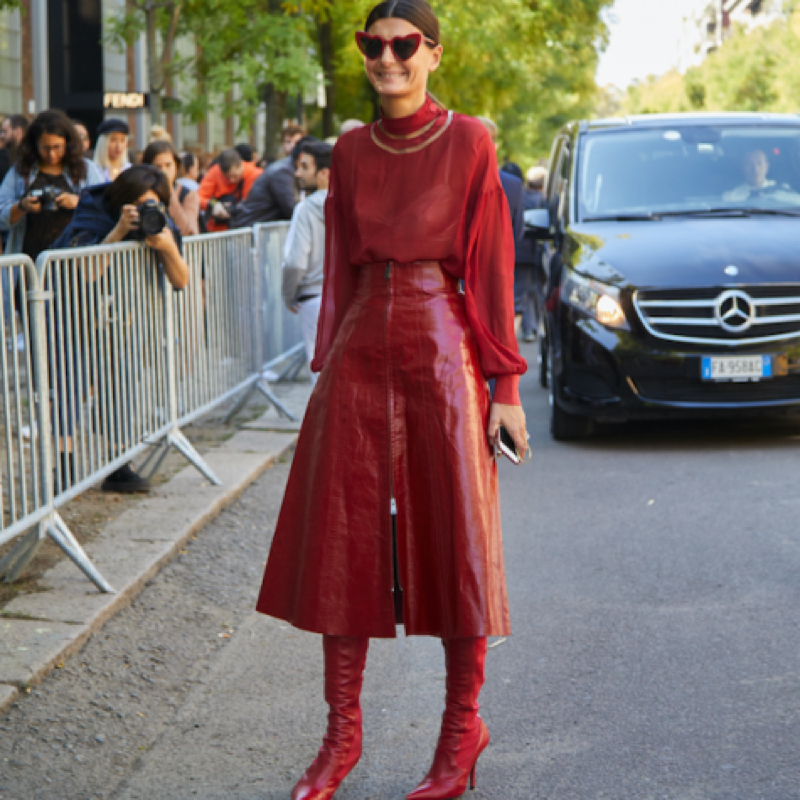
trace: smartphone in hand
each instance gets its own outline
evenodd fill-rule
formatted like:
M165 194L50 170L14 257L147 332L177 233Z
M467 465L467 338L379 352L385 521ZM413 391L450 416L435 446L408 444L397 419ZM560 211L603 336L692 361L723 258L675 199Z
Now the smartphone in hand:
M507 457L513 463L517 465L521 464L522 460L518 453L513 439L507 430L502 426L500 426L496 440L495 449L496 456L499 452Z

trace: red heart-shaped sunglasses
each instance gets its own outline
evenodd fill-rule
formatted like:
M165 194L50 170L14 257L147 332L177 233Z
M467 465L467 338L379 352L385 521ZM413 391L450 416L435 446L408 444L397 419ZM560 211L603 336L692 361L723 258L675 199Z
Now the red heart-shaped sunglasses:
M423 39L430 48L437 46L435 42L419 33L414 33L404 36L398 36L388 40L376 35L371 35L361 30L355 34L358 47L364 56L369 60L378 60L383 54L388 45L398 61L406 61L413 57L418 50Z

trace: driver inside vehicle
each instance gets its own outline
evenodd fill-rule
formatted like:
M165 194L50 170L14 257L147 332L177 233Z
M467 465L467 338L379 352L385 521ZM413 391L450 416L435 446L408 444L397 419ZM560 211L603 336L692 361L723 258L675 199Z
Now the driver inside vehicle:
M786 191L791 191L790 187L784 184L779 185L774 181L767 178L770 167L770 163L764 151L759 148L746 153L742 162L742 171L745 182L723 194L724 201L741 202L765 192Z

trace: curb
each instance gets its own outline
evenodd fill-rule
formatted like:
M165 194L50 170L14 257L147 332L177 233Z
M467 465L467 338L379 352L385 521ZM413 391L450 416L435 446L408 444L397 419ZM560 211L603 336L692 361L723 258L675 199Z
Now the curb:
M211 486L192 466L187 466L167 483L156 488L147 498L115 519L94 539L85 546L87 554L116 591L112 594L99 593L71 561L63 560L42 576L41 583L51 588L47 591L19 596L7 604L0 619L0 711L4 710L23 691L40 682L67 657L75 652L114 615L131 602L164 565L170 561L188 540L235 500L275 461L293 448L297 439L296 431L265 430L268 421L260 427L244 427L222 446L205 454L208 463L222 481L222 486Z

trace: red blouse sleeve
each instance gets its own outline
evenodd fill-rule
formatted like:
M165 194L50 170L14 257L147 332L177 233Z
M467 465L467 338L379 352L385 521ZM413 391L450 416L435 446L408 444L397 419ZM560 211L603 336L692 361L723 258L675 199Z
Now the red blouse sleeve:
M515 248L509 209L499 177L493 146L488 134L481 143L483 157L478 159L475 179L478 189L471 220L469 221L465 265L465 296L467 317L477 340L484 377L497 379L493 401L506 404L520 405L518 390L519 376L528 369L525 360L519 355L514 327L514 272Z
M341 163L341 148L337 145L333 151L330 186L325 204L325 245L323 287L314 358L310 368L315 372L320 372L324 366L355 289L357 274L356 270L350 263L347 230L345 222L344 195L342 190Z

